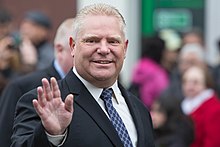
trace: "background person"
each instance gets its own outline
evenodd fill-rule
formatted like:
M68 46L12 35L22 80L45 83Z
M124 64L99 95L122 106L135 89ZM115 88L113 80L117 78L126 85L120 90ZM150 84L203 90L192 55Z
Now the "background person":
M49 41L49 37L50 31L52 27L51 21L49 17L40 11L28 11L25 15L20 25L20 29L19 30L21 43L19 47L22 58L22 61L26 69L23 69L25 73L32 71L46 68L47 67L51 64L54 58L54 53L52 44Z
M180 36L178 32L172 29L162 29L158 34L160 38L164 40L165 44L165 49L163 54L161 63L162 65L166 70L169 75L169 77L174 68L175 69L177 65L178 57L182 42L182 38Z
M194 136L194 129L192 121L188 116L184 115L181 109L180 104L180 100L179 102L176 98L170 97L164 97L162 96L153 102L150 113L151 113L154 130L155 140L155 146L158 147L189 147L192 142L193 142Z
M173 70L170 77L170 83L167 89L165 89L161 95L165 95L168 97L175 97L180 100L184 100L184 96L182 90L182 82L181 78L183 74L189 67L194 66L201 66L206 67L208 66L206 61L205 59L205 55L203 49L200 44L196 44L192 43L194 44L187 44L182 47L179 54L177 63L177 67L174 69ZM212 69L210 66L210 70Z
M140 98L143 103L149 108L151 108L151 106L155 99L157 99L163 91L164 90L168 87L169 81L169 77L167 71L163 67L161 63L165 48L165 43L163 40L156 36L152 37L144 38L143 43L143 48L141 57L134 67L132 75L132 81L129 90Z
M70 49L68 40L72 33L73 32L74 20L73 18L68 18L70 19L67 19L61 24L57 30L54 41L54 50L55 60L50 66L43 70L39 70L30 74L23 76L20 77L10 82L4 90L0 99L0 139L1 137L0 142L1 146L5 147L9 147L11 143L10 139L12 134L12 129L13 125L14 115L16 104L18 100L23 94L32 89L37 87L37 86L41 85L41 79L44 77L48 79L51 77L56 77L56 79L60 79L63 78L73 65L73 58L70 53Z
M0 8L0 95L7 84L11 79L16 77L19 75L21 67L22 67L20 58L20 54L17 46L14 45L15 41L13 35L13 24L12 19L13 19L10 13L5 9Z
M220 135L220 118L218 117L220 114L220 102L213 88L213 80L207 68L202 67L198 66L194 66L189 68L184 72L182 79L182 89L185 97L181 104L182 109L185 114L192 118L194 124L195 132L195 138L192 144L191 143L191 147L216 147L220 146L220 141L218 136Z

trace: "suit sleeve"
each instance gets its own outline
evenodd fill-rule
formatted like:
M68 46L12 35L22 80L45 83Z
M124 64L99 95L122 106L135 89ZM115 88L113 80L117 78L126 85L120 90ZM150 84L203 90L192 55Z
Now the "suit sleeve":
M14 124L13 129L12 142L11 147L24 147L22 146L28 147L51 146L51 145L48 140L42 124L40 119L35 110L32 103L33 98L37 98L36 89L27 93L21 97L17 104L16 108Z
M14 119L14 115L16 104L22 93L21 94L21 90L19 87L16 83L9 83L5 89L4 90L1 96L0 103L0 139L0 144L4 146L10 146L11 142L10 137L11 139L13 123Z

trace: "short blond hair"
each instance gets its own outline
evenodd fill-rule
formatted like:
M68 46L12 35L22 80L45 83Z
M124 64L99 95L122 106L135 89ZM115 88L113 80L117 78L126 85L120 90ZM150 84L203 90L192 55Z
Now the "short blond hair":
M68 18L64 20L58 28L56 32L55 38L54 41L54 47L57 44L62 44L60 45L67 46L69 43L69 39L72 35L73 34L74 22L75 22L74 18Z
M124 36L125 36L125 28L126 24L124 18L118 10L114 7L110 5L101 3L99 4L94 4L86 6L77 13L75 21L73 37L75 39L77 38L77 34L80 32L81 28L83 25L85 17L87 17L89 15L98 15L111 16L115 17L119 20L119 24Z

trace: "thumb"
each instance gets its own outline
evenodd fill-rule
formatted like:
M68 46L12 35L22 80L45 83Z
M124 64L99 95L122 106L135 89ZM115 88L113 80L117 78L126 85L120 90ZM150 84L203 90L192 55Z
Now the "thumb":
M70 112L73 113L74 109L73 108L73 96L74 95L70 94L66 97L65 102L65 109Z

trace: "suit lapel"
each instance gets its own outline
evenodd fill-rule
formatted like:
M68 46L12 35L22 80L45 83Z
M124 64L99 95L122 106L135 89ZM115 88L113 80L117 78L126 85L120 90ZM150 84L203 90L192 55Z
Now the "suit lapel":
M134 122L135 124L135 125L137 132L137 136L138 140L137 145L138 147L142 147L144 146L143 142L144 144L144 129L142 121L139 120L142 120L141 117L139 110L136 105L135 101L133 101L134 98L130 96L126 90L122 87L123 86L119 84L119 87L126 102L128 106Z
M120 139L117 135L117 133L113 126L106 115L103 111L99 105L92 96L83 84L76 76L72 71L66 76L65 80L66 79L65 81L69 90L67 90L75 95L77 95L74 100L74 102L84 109L84 110L96 123L100 128L102 130L115 146L123 146L123 145Z

